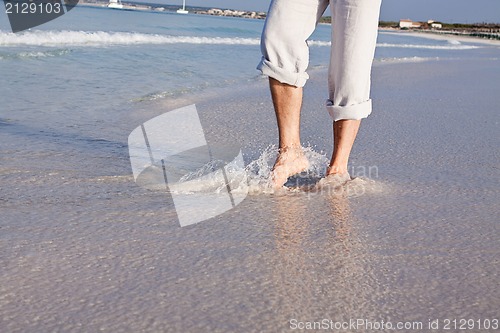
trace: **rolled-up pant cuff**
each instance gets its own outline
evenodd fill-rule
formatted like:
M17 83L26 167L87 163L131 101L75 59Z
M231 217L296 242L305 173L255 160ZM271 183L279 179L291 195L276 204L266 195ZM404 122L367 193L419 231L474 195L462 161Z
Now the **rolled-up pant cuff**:
M371 114L372 108L372 103L371 99L367 100L367 101L357 104L346 106L334 106L332 100L327 100L326 108L332 118L334 122L340 120L359 120L367 117Z
M306 72L298 73L287 71L274 65L263 57L257 68L259 70L264 74L282 83L298 87L303 87L310 76Z

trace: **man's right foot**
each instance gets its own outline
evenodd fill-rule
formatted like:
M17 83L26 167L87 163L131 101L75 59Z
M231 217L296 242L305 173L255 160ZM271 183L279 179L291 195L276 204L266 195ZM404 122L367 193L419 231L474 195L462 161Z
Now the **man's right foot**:
M280 149L275 163L271 172L271 179L272 187L275 189L281 188L286 182L289 177L304 171L309 168L309 162L305 156L303 152L301 147L296 148L294 147L286 147Z

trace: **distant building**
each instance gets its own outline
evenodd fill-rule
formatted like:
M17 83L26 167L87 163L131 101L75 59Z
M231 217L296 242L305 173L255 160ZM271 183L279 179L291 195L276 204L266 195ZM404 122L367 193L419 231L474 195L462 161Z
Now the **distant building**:
M404 28L420 28L422 25L422 23L418 22L413 22L412 20L408 19L401 19L399 23L399 27L403 29Z
M431 23L431 28L437 29L441 29L442 28L442 24L440 23Z
M263 12L253 12L245 11L231 10L227 9L225 10L216 8L212 8L205 11L197 11L196 13L200 14L204 14L220 16L242 17L244 18L265 19L267 13Z
M413 23L412 20L406 19L402 19L401 21L400 19L399 26L401 28L411 28Z

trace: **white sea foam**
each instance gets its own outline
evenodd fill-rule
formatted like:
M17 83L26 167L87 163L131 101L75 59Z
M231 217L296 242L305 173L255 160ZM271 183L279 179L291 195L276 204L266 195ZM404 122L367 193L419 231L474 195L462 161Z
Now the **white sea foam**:
M399 57L385 58L375 59L375 63L416 63L430 61L437 61L442 59L438 57L419 57L415 56L413 57Z
M217 37L185 36L177 36L124 32L111 32L97 31L93 32L81 31L30 31L16 34L8 32L0 31L0 46L69 46L85 46L100 47L118 45L161 44L199 44L222 45L259 45L259 38ZM478 46L456 44L440 45L402 44L378 43L377 47L451 50L456 50L475 49L480 47ZM318 41L312 40L307 42L311 46L329 46L332 44L328 41Z
M168 184L169 191L174 194L188 195L193 194L220 194L229 186L232 194L244 194L255 195L270 194L285 195L291 193L306 193L310 195L322 194L343 195L351 197L365 194L382 192L385 186L376 180L370 179L370 175L363 174L362 176L354 174L351 176L360 176L348 181L322 186L319 182L325 175L329 160L324 154L318 153L311 148L305 148L304 152L310 164L309 169L301 174L291 177L284 188L274 190L270 181L272 166L276 158L277 150L276 146L269 146L258 158L250 162L246 167L242 168L233 163L225 166L226 174L223 178L222 168L224 161L213 161L209 162L199 169L186 174L177 182ZM148 175L137 184L154 191L165 191L165 185L161 166L148 169ZM227 179L227 183L220 180ZM352 174L356 170L350 170Z
M405 44L383 43L378 43L376 47L385 48L399 48L422 49L427 49L448 50L458 50L475 49L480 48L479 46L467 45L462 45L460 42L456 43L452 41L449 41L449 45L434 45L412 44ZM309 46L329 46L332 44L328 41L316 41L312 40L307 42Z
M456 45L450 44L452 45L432 45L410 44L402 44L384 43L380 43L376 45L378 46L376 47L390 48L400 48L421 49L425 49L448 50L461 50L476 49L480 48L480 46L468 45L464 45L460 44Z
M330 46L331 44L331 42L327 41L320 41L310 40L306 43L310 46Z
M15 53L0 53L0 60L17 59L31 59L42 58L53 57L64 56L72 51L68 49L56 49L58 50L40 51L31 51Z
M30 31L28 32L15 34L6 32L0 32L0 46L59 46L63 45L80 46L88 46L99 47L117 45L152 44L204 44L227 45L259 45L259 39L249 38L206 37L188 36L174 36L154 34L133 33L125 32L110 32L98 31L94 32L78 31Z

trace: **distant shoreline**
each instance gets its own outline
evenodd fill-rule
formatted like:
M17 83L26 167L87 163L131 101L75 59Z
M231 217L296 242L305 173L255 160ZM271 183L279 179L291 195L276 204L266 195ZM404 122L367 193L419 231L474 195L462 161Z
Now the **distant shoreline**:
M424 37L432 39L454 39L458 41L469 42L476 42L494 45L500 45L500 36L497 34L492 34L490 38L486 33L479 33L471 29L466 28L460 31L456 30L413 29L407 30L389 25L396 22L387 22L381 21L379 25L379 30L388 32L403 33L415 36ZM237 10L213 8L195 7L186 7L193 14L226 17L233 17L253 19L266 19L266 13L255 11L241 11ZM151 11L162 12L169 12L174 13L180 7L176 5L167 5L151 3L123 2L123 10ZM81 0L79 4L87 6L106 8L109 1L101 0ZM330 24L330 17L323 17L319 24Z
M185 7L190 13L195 14L216 16L235 17L257 19L266 19L266 13L259 11L245 11L226 9L202 7L189 7ZM152 11L161 12L167 12L174 13L181 7L177 5L172 5L152 3L122 2L123 9L111 8L109 9L124 10ZM79 5L104 8L107 8L109 2L105 0L80 0Z
M406 31L398 29L379 28L379 31L390 33L404 34L406 35L425 38L437 40L448 40L452 39L460 42L477 43L500 46L500 40L481 38L476 36L472 36L465 34L459 34L455 32L451 31L422 31L416 30Z

